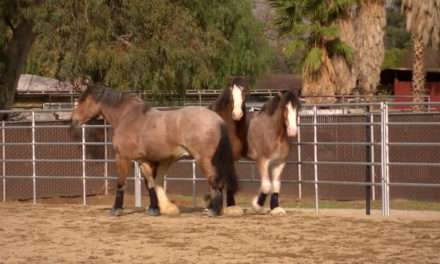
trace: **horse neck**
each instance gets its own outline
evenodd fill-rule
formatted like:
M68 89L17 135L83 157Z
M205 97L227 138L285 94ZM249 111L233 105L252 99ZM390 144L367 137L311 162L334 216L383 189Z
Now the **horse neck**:
M287 133L285 125L285 122L282 109L284 107L278 107L272 115L268 115L270 121L267 123L270 123L270 127L276 131L277 136L278 136L283 139L283 138L287 138Z
M114 128L116 128L120 122L125 117L127 113L131 112L133 106L134 105L123 102L115 106L111 106L103 104L101 108L101 112L105 120Z

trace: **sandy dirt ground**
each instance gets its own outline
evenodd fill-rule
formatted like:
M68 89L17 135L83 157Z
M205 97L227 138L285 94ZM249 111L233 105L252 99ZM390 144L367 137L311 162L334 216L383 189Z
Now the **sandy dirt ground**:
M9 202L0 204L0 263L200 263L440 263L440 212L392 211L392 217L382 218L379 211L374 211L372 216L363 216L363 210L339 210L335 209L321 210L319 216L315 215L313 210L289 210L287 215L282 217L255 214L246 209L246 215L239 217L225 217L209 218L200 210L184 209L180 216L172 217L150 217L142 210L126 207L124 216L112 218L109 214L109 206L101 205L85 206L66 204L43 204L33 205L28 202Z

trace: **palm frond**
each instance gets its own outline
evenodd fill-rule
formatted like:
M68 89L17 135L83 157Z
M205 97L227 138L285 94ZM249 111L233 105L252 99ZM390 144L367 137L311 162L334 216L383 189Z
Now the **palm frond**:
M297 51L305 48L306 47L306 43L304 40L300 39L296 39L291 41L284 47L283 52L289 57L296 53Z
M312 75L318 72L320 69L323 62L323 55L324 53L322 49L317 47L314 47L309 51L304 60L303 65L303 69L304 73L308 75Z
M339 39L335 39L327 43L327 49L329 52L330 57L332 57L336 55L343 57L346 62L351 66L353 62L354 55L354 51L353 48Z

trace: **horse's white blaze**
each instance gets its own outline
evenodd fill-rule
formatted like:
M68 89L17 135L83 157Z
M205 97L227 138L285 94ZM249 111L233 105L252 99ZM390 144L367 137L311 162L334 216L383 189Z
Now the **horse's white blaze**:
M296 108L293 107L291 103L289 103L286 105L287 111L287 118L286 120L287 134L289 137L293 137L297 135L297 113Z
M232 116L234 120L240 120L243 115L242 108L243 99L242 94L242 88L234 84L232 88L233 106Z

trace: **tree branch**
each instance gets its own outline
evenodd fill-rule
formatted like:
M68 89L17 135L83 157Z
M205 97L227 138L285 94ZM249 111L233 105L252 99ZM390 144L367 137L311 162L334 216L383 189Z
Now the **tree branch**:
M12 31L15 32L15 28L11 20L7 15L6 17L5 15L4 20L7 26L9 26Z

